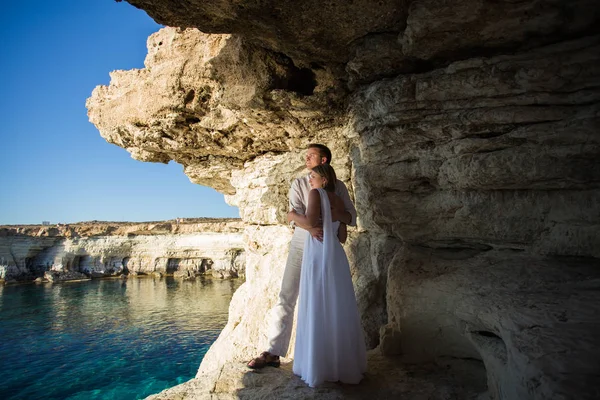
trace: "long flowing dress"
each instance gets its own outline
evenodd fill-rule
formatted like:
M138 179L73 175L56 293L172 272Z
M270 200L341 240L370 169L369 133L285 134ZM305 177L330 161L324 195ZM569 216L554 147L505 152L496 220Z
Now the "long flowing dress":
M293 372L304 380L309 386L314 387L326 381L350 383L359 383L366 369L366 349L347 257L337 237L339 222L332 223L329 198L325 190L319 188L323 226L323 243L308 235L305 244L302 265L300 285L296 339L294 357Z

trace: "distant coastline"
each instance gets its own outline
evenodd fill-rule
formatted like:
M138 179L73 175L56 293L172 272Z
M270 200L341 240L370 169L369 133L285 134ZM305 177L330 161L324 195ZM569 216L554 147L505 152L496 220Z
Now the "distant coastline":
M230 222L241 221L241 218L227 217L222 218L210 217L194 217L190 218L180 218L165 220L143 221L135 222L137 221L106 221L96 220L73 222L60 222L45 224L0 224L0 228L11 227L40 227L45 226L68 225L72 226L81 225L107 224L114 225L126 225L145 224L168 223L177 223L177 219L181 223L201 223Z
M121 236L177 234L208 232L219 233L237 233L243 230L244 224L240 218L201 218L183 218L161 221L133 222L115 221L88 221L72 223L40 224L8 225L0 225L0 237L15 236L50 237L63 237L68 238L102 236Z
M87 221L70 224L0 225L0 283L23 282L38 280L71 280L85 277L92 278L136 275L165 275L172 274L187 279L208 273L216 277L224 278L245 276L244 242L243 238L244 224L240 218L178 218L165 221L134 222Z

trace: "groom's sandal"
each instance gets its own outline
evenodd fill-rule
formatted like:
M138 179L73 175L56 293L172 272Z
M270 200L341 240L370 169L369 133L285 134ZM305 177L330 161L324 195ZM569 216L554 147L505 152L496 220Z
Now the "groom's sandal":
M247 366L252 369L261 369L267 366L278 367L280 366L280 361L279 356L273 355L271 353L264 351L260 356L255 358L248 363Z

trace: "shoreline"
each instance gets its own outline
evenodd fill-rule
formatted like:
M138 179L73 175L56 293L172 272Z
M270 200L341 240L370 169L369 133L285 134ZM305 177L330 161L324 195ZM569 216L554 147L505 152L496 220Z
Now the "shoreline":
M40 278L28 281L7 280L0 278L0 286L12 286L38 284L56 284L82 282L101 280L116 280L139 279L158 279L171 278L182 281L203 280L217 280L222 281L239 279L245 282L245 275L237 276L217 277L210 273L205 273L192 277L188 277L178 276L172 273L165 274L157 273L139 273L135 274L125 274L114 276L91 277L85 278L69 279L54 281L46 279L39 280Z

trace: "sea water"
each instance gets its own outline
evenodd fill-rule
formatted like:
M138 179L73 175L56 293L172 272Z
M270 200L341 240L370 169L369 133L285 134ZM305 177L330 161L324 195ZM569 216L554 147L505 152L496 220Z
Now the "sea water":
M199 279L188 282L167 277L163 278L138 278L90 281L54 284L35 284L0 286L0 400L29 399L119 399L140 399L193 378L208 347L214 342L227 321L228 306L233 293L242 282L235 280Z

